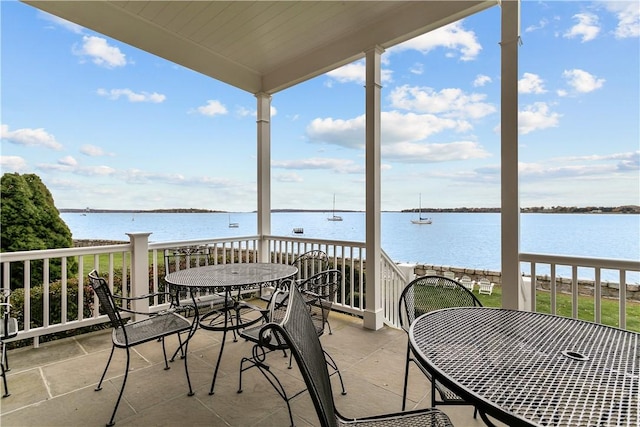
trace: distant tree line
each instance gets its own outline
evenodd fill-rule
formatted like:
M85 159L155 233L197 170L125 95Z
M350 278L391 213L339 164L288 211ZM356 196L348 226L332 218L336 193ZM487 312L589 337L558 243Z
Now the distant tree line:
M594 206L586 207L570 207L560 206L546 207L542 206L538 207L531 207L521 208L521 213L613 213L640 214L640 206L632 205L612 207L598 207ZM421 212L462 213L468 212L473 213L497 213L501 212L501 208L474 208L463 207L459 208L422 208ZM410 209L400 211L417 213L421 210L417 208Z

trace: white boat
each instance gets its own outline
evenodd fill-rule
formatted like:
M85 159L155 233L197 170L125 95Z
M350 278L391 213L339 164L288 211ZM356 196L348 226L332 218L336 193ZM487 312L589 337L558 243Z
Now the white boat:
M231 228L237 228L239 227L239 223L235 222L231 222L230 213L229 215L229 222L228 227Z
M333 200L333 205L332 216L327 218L327 220L332 221L343 221L343 219L341 216L335 215L335 195L334 193Z
M419 204L419 215L418 219L413 219L410 221L414 224L432 224L432 219L428 218L422 216L421 199L421 195L420 193Z

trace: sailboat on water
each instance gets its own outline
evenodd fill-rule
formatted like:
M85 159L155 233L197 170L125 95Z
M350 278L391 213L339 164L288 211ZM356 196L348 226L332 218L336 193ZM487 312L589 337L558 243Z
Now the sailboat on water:
M239 223L237 222L231 222L231 217L229 213L229 222L228 227L231 228L239 228Z
M343 219L342 217L335 214L335 193L333 196L333 205L332 216L327 218L327 220L332 221L343 221Z
M419 215L418 219L413 219L410 221L414 224L432 224L432 220L430 218L424 217L422 216L421 199L421 195L420 193L419 202Z

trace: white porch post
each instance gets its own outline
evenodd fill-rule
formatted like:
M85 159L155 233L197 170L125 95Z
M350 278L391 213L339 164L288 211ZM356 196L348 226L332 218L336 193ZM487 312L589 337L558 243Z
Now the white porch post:
M149 293L149 274L148 247L150 232L136 232L134 233L126 233L129 237L132 246L131 261L131 297L137 297ZM149 302L147 298L132 301L132 310L139 312L149 312ZM137 320L147 317L136 313L133 320ZM126 285L123 282L123 287Z
M261 237L258 248L259 254L259 262L269 262L270 258L269 241L262 239L262 236L271 234L271 206L270 155L270 144L271 140L270 127L270 117L271 95L262 92L256 94L257 102L257 234Z
M526 309L524 298L529 298L520 289L520 266L519 262L520 212L518 174L518 51L520 40L520 0L504 0L501 4L501 160L501 257L502 279L502 304L503 308L520 309Z
M364 328L376 330L383 328L381 268L381 160L380 152L381 104L381 54L385 51L380 47L376 47L366 52L366 144L366 253L366 277L364 323Z

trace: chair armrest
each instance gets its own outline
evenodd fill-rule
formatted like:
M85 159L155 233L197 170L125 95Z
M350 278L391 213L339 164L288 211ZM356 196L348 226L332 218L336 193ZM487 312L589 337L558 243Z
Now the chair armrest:
M118 299L130 301L143 299L152 297L157 296L163 295L171 297L171 293L167 292L156 292L154 293L150 293L134 297L127 297L119 295L113 295L114 299Z

